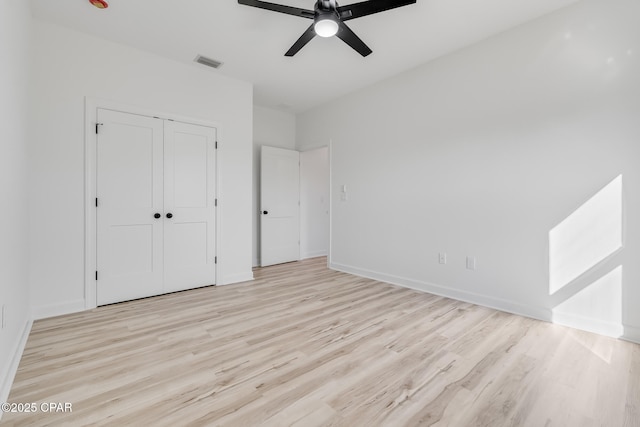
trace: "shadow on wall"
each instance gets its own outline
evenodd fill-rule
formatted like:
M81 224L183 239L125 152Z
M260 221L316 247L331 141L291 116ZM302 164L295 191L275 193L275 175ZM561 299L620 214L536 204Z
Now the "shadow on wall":
M587 330L611 336L618 337L624 335L622 301L623 265L617 261L623 249L623 175L619 175L566 218L549 232L549 293L552 303L552 322Z

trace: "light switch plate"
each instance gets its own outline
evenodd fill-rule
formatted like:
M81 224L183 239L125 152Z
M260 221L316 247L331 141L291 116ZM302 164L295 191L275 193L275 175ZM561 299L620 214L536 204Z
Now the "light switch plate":
M474 257L468 256L466 259L466 268L470 270L475 270L476 268L476 258Z

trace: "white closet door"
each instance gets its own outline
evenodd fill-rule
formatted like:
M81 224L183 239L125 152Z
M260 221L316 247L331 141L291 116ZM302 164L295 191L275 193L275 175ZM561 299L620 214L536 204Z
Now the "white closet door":
M164 179L165 226L164 234L165 291L170 292L215 284L215 236L216 152L215 147L216 129L207 127L171 121L166 121L164 131L165 144Z
M101 305L163 293L163 217L155 218L154 214L163 214L163 124L161 120L113 111L100 109L98 113L98 121L102 123L97 139L97 195L98 199L97 220L97 267L99 274L97 290L97 304Z

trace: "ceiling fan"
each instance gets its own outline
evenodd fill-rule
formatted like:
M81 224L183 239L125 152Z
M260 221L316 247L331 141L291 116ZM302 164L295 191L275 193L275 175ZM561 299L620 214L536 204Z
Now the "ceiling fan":
M317 0L314 10L309 10L257 0L238 0L239 4L260 8L313 20L313 23L302 35L285 54L285 56L293 56L312 39L317 35L321 37L330 37L335 35L364 57L373 52L344 22L353 19L416 3L417 0L368 0L339 7L336 0Z

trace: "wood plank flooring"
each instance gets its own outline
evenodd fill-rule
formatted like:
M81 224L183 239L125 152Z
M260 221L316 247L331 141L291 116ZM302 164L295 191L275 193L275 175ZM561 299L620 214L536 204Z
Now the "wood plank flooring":
M35 322L10 395L9 402L72 403L72 413L5 413L0 424L10 426L81 425L192 426L564 426L640 426L640 345L633 344L328 270L322 258L255 270L256 281L223 287L210 287L104 307L90 311Z

